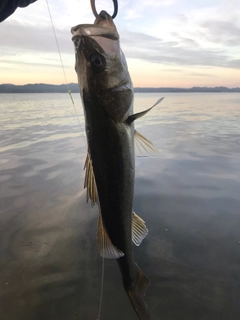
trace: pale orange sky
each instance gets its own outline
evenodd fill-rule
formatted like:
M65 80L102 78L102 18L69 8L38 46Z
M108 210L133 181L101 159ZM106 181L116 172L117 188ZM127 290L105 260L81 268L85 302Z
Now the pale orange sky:
M238 18L240 14L240 6L234 6L235 1L216 0L208 1L188 1L172 0L140 2L135 1L130 4L125 1L119 1L119 13L115 21L121 37L121 45L127 59L131 76L135 87L181 87L204 86L217 86L240 87L240 22ZM24 84L29 83L45 83L60 84L65 83L63 72L45 0L40 0L24 9L19 9L9 18L0 25L0 83ZM53 0L48 0L51 11L68 82L77 82L74 66L74 53L70 30L72 26L81 23L93 23L94 19L88 1L80 0L72 0L70 6L68 0L60 0L57 5ZM112 9L110 1L102 0L98 5L110 12Z

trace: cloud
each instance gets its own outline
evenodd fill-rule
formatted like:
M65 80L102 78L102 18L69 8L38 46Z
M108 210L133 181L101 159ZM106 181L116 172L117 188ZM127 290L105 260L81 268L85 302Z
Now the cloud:
M174 5L177 2L174 0L157 0L159 1L153 0L144 0L142 3L143 6L155 8L159 7L170 6Z
M131 20L141 18L143 17L143 14L140 13L133 9L128 9L125 13L123 17L123 19L127 20Z
M189 20L187 16L185 14L181 13L182 14L177 14L176 16L177 20L181 22L182 23L187 23Z
M193 47L197 47L199 46L198 42L190 38L181 36L179 33L175 32L171 32L171 34L176 40L180 45L190 46Z
M49 52L56 52L56 42L54 36L53 31L51 26L34 26L21 23L17 22L7 21L5 24L3 32L0 32L0 38L1 48L6 47L11 48L15 48L16 50ZM56 33L59 44L62 52L67 53L74 53L73 46L71 40L71 35L70 30L62 29L55 28Z
M8 64L11 66L14 65L22 65L38 67L40 68L45 67L53 67L57 68L61 67L60 62L59 60L56 60L56 64L50 63L39 63L39 61L37 62L26 62L19 60L18 60L4 59L0 61L0 63L1 68L6 68L9 69ZM64 68L68 69L72 69L72 66L66 65L64 65ZM1 65L5 65L3 67Z
M230 21L218 20L207 20L202 23L201 22L201 26L204 30L204 34L207 40L211 42L218 43L222 43L223 45L232 46L240 46L240 28L237 24L235 21L235 23Z
M185 73L185 75L190 76L198 77L202 77L206 78L204 77L211 78L217 78L217 76L213 74L209 74L202 72L203 73L199 72L187 72L189 73Z
M240 59L234 59L236 60L232 59L234 60L229 61L229 66L232 68L240 69Z
M218 45L214 47L213 44L221 42L226 45L226 43L235 43L236 47L240 42L240 29L235 22L213 21L207 20L199 22L199 28L205 29L204 36L208 42L204 45L197 40L198 35L197 30L188 34L180 31L171 32L169 41L161 37L155 36L140 32L129 31L126 27L120 28L119 32L121 36L121 44L124 52L127 58L141 59L150 62L174 66L178 65L189 66L208 66L234 68L240 69L240 60L226 48ZM14 21L7 21L0 33L0 41L1 45L0 52L2 59L7 61L7 56L13 56L36 53L43 58L45 53L58 55L58 52L53 32L51 25L38 26ZM66 54L74 60L74 53L70 30L65 28L54 27L56 32L61 54ZM31 60L29 64L36 65L35 61ZM27 63L26 58L22 63ZM53 56L49 56L49 60ZM44 63L41 59L40 63Z
M121 30L119 31L120 35L120 39L121 43L128 44L132 44L133 42L134 46L136 46L141 47L147 45L151 45L155 44L162 42L162 39L155 36L153 36L143 33L139 32L135 32L127 30Z
M156 37L154 37L136 32L127 32L122 37L122 46L127 57L135 58L149 61L155 63L174 65L203 66L213 66L233 68L239 68L239 60L235 59L223 49L217 49L205 48L198 45L197 42L191 39L179 37L176 33L175 41L165 41ZM143 38L145 40L138 41Z
M146 15L149 15L148 16L151 21L151 18L156 12L161 10L162 7L169 7L175 4L176 0L148 0L136 1L137 0L129 2L123 0L122 9L121 14L123 15L123 19L128 20L133 20L141 18L142 20L147 21ZM159 11L159 16L161 15Z

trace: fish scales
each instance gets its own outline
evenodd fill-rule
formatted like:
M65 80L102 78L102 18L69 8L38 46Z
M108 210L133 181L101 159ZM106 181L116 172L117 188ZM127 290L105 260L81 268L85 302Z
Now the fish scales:
M87 199L91 199L92 205L98 203L99 209L98 232L97 236L100 255L106 258L116 258L119 266L125 290L136 313L141 320L151 319L148 307L143 298L150 284L148 279L135 262L132 246L132 241L138 246L146 236L148 231L143 220L133 212L134 181L135 173L135 151L134 142L149 154L156 151L152 143L134 129L134 121L147 113L150 109L133 115L133 88L126 61L119 44L119 35L111 16L103 10L93 24L83 24L72 28L73 40L75 46L76 62L76 69L85 118L85 126L88 144L88 152L85 164L86 174L84 185L87 189ZM159 99L155 106L163 99Z

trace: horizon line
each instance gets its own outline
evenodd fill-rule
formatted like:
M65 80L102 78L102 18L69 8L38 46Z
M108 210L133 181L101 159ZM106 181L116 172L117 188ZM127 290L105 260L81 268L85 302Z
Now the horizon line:
M169 87L151 86L137 86L132 88L137 89L183 89L202 88L207 88L211 89L216 88L238 89L240 89L240 86L233 87L223 86L225 85L217 86L203 86L193 85L195 86L187 87L179 87L173 86ZM40 82L36 82L34 83L17 84L9 83L0 83L0 86L5 85L18 86L37 85L41 85L58 86L77 85L79 84L74 82L73 82L58 84L46 83Z

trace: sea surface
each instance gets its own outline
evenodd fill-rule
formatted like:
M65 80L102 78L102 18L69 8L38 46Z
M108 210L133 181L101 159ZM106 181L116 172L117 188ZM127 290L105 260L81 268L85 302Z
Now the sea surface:
M145 220L150 233L139 247L133 247L137 263L150 279L151 286L146 296L153 320L240 320L240 93L165 93L165 99L148 114L136 122L137 130L151 140L160 151L157 156L146 158L136 158L134 211ZM79 95L73 94L75 109L68 94L0 94L0 320L94 320L98 319L101 287L102 261L97 250L96 235L98 209L86 203L86 192L83 187L86 152L86 142L83 113ZM122 286L120 272L115 260L105 260L101 320L138 320ZM151 107L162 94L137 93L135 97L135 112Z

